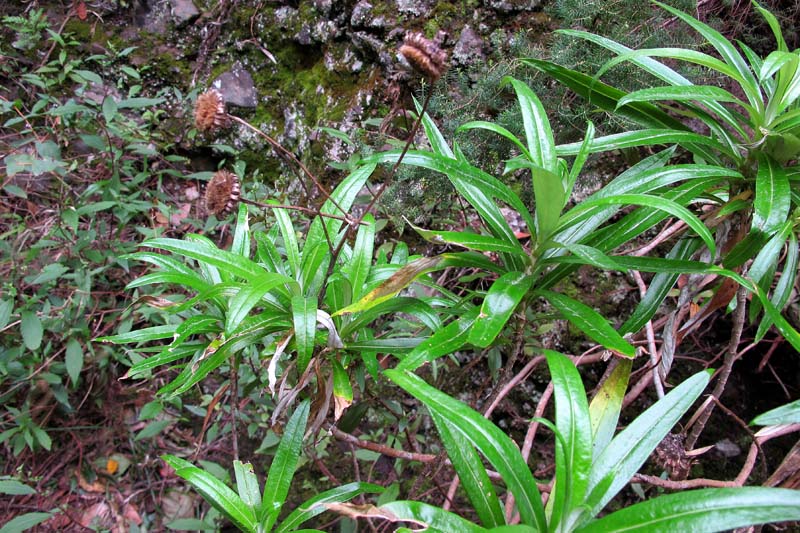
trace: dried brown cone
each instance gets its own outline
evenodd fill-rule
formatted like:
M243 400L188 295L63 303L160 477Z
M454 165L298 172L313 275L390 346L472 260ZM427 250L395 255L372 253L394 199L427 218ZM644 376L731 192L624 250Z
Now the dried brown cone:
M225 170L221 170L216 172L206 187L205 196L205 201L207 212L216 216L221 217L228 214L233 211L240 199L240 185L238 177L235 174Z
M418 33L408 33L399 51L413 68L425 75L432 83L439 79L446 69L446 64L447 54L437 44Z
M654 452L653 457L658 466L664 469L672 480L683 480L687 479L692 464L690 459L686 454L683 436L671 433L666 435L656 448Z
M211 89L199 95L196 100L194 112L195 124L198 130L202 132L210 132L227 127L229 124L229 120L222 95L218 91Z

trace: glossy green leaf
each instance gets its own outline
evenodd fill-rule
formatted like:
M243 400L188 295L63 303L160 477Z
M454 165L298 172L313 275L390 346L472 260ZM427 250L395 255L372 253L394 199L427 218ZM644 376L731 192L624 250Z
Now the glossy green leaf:
M441 323L439 316L435 309L425 302L417 298L396 296L380 303L362 312L355 314L354 319L341 329L341 336L347 337L352 333L357 332L379 317L389 313L400 312L415 317L427 327L432 330L436 330L440 327Z
M470 442L457 430L451 427L449 423L435 412L431 410L431 416L436 426L449 458L458 476L462 487L466 493L482 524L486 527L493 527L505 524L505 517L501 505L486 471L478 455Z
M206 264L214 266L241 278L250 279L263 273L263 269L248 259L227 251L221 250L209 243L204 241L195 242L168 238L158 238L145 241L141 246L166 250L196 260L202 264Z
M491 344L506 324L520 302L527 294L533 283L531 276L521 272L509 272L496 280L492 285L486 295L480 309L480 313L473 324L469 336L469 342L480 347L486 347Z
M573 216L596 206L615 205L639 205L664 211L682 220L701 237L711 253L711 257L715 257L716 249L714 239L706 226L686 208L664 197L642 194L622 194L613 196L588 200L580 204L569 213Z
M429 410L434 411L449 423L477 448L494 467L515 497L523 524L534 525L541 531L546 531L547 527L540 495L535 480L515 443L500 429L481 415L462 403L430 386L417 376L406 371L388 370L383 373L392 381L425 404Z
M47 520L53 516L53 513L43 512L31 512L29 513L22 514L11 519L0 528L0 533L20 533L28 530Z
M672 129L653 128L649 129L629 131L594 138L588 149L590 153L597 153L643 146L653 146L675 144L686 146L706 145L721 152L732 155L729 149L710 136ZM558 154L564 156L577 154L584 142L561 145L557 148Z
M219 479L184 460L171 455L165 455L161 458L174 469L177 475L191 484L201 495L204 499L243 531L255 532L257 527L256 517L254 511L246 505L244 501L232 490Z
M596 248L586 245L569 243L563 246L574 255L573 259L580 258L578 263L585 264L608 270L614 270L626 272L628 270L612 258ZM547 259L546 262L551 263L555 263L562 262L563 256L561 257L555 257Z
M250 312L268 292L277 287L285 285L297 285L290 277L274 273L266 272L262 273L250 279L249 283L241 287L235 296L230 300L228 312L226 318L225 331L229 335L237 328Z
M261 494L258 479L253 470L252 464L248 463L243 463L237 459L233 463L234 471L238 493L245 505L254 511L261 502Z
M412 521L422 528L416 530L428 533L485 533L485 529L451 512L446 511L439 507L416 501L395 501L378 507L379 512L388 513L387 517L393 521Z
M541 246L552 234L558 225L560 213L566 201L565 193L561 179L554 173L538 167L530 167L536 206L535 216L536 224L536 240Z
M519 246L510 243L504 240L490 236L478 234L466 231L441 231L427 230L419 227L409 222L409 224L421 237L430 242L437 244L452 244L473 250L480 251L515 253L519 253Z
M463 131L474 129L481 129L494 132L500 135L515 144L526 158L533 161L530 151L515 135L505 128L492 122L482 121L471 121L460 126L456 129L456 133Z
M593 462L611 441L615 433L633 363L633 359L621 359L617 358L614 368L597 390L589 406L589 411L592 433L592 456Z
M765 426L769 425L792 424L800 423L800 400L795 401L763 413L754 418L750 423L752 425L760 425Z
M109 342L115 344L120 344L144 342L172 337L178 326L174 324L170 325L154 326L116 335L100 337L94 340L100 342Z
M351 258L342 268L349 280L352 291L351 301L356 301L362 297L364 293L364 287L372 264L375 235L375 225L373 216L369 213L364 216L363 221L366 225L359 226L355 241Z
M135 279L126 285L126 290L154 284L170 284L193 289L199 292L207 291L213 286L198 276L168 271L158 271L148 274L146 274Z
M316 299L303 296L296 296L292 298L292 310L295 338L297 349L297 361L298 369L301 373L304 372L312 357L315 345L316 326L317 304Z
M376 484L361 482L352 482L320 493L307 500L291 513L281 523L275 530L276 533L285 533L291 531L295 531L297 527L306 521L326 511L325 504L330 503L345 502L357 496L367 493L380 493L384 491L384 488Z
M289 215L285 209L273 208L273 213L276 218L283 240L284 253L286 254L287 261L290 268L291 274L297 281L301 281L300 277L301 259L296 233Z
M658 1L653 2L690 26L703 36L717 51L725 62L736 71L738 81L750 104L758 110L763 104L755 76L747 64L731 42L726 39L723 35L709 26L681 11Z
M531 161L537 166L554 174L557 170L555 146L552 130L543 106L536 94L524 83L512 77L508 76L503 79L503 83L511 83L516 93L523 121Z
M590 475L586 501L589 511L589 516L595 516L625 485L647 459L650 454L704 390L710 378L710 372L700 372L682 383L642 413L614 438L593 463Z
M270 530L275 523L288 494L301 451L303 438L309 413L309 401L304 401L299 405L286 425L282 438L269 470L264 490L261 508L258 518L266 531Z
M421 343L401 360L395 369L412 371L426 363L433 361L438 358L452 353L461 348L468 340L472 326L478 313L477 307L474 311L453 321L449 324L435 332L432 336Z
M787 489L759 487L728 488L691 490L660 496L617 511L578 529L578 533L636 532L641 533L673 533L679 531L689 531L698 533L723 531L760 524L800 519L800 491Z
M759 152L758 169L756 180L752 228L770 234L787 220L790 208L790 192L788 178L783 168L774 159Z
M207 342L195 343L189 343L185 342L178 346L174 347L167 346L158 354L137 362L129 369L123 377L126 378L136 378L154 368L164 365L189 357L193 356L205 349Z
M747 109L748 105L742 102L727 90L713 86L706 86L692 85L690 86L673 86L651 87L635 91L626 95L618 101L618 106L622 106L632 102L661 101L659 100L685 101L690 100L703 102L710 101L735 103Z
M571 360L562 354L549 350L544 350L547 360L554 386L553 392L556 412L556 427L563 440L556 439L556 477L554 491L551 495L553 502L551 524L561 524L566 530L576 518L573 513L578 514L583 503L588 483L588 477L592 461L592 431L587 399L580 375Z
M240 202L237 215L237 221L234 232L231 248L231 252L245 258L250 258L250 230L248 216L248 208L246 204Z
M629 357L635 357L635 348L626 341L622 337L600 314L584 304L562 294L550 291L537 291L540 295L546 298L567 320L578 328L590 338L609 349Z
M788 302L794 286L798 271L800 252L797 239L794 233L790 233L789 236L786 257L783 266L783 271L776 285L772 296L771 301L777 310L782 310ZM764 317L759 325L755 338L757 342L762 339L773 322L769 315Z

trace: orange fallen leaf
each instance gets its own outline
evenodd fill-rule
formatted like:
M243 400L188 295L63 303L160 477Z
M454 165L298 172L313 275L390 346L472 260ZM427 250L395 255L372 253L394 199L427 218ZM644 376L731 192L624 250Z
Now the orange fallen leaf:
M111 458L107 459L106 468L107 473L112 475L116 473L119 467L119 463L115 460Z

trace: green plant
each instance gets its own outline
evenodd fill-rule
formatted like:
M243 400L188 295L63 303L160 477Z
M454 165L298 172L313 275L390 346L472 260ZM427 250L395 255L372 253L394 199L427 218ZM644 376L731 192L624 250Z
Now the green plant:
M492 344L517 310L521 312L537 298L544 298L566 319L598 344L632 358L635 349L622 335L638 331L656 312L668 292L657 290L644 299L618 332L598 312L571 297L550 290L582 263L603 269L625 271L629 269L657 272L673 282L681 272L713 273L744 283L762 299L769 315L795 346L800 346L800 337L755 286L734 272L707 263L688 260L702 243L715 255L716 246L711 231L686 207L708 188L739 173L719 165L691 164L665 166L675 151L670 148L640 161L580 204L568 209L570 195L590 149L605 141L594 140L591 124L584 140L572 151L576 156L571 169L559 156L549 122L539 98L524 84L514 79L506 80L516 92L524 123L525 143L500 125L485 121L466 123L459 131L478 129L493 131L514 144L520 154L507 162L506 171L530 171L535 207L533 216L515 193L501 181L467 162L456 143L450 147L429 116L422 119L432 150L411 150L402 157L402 163L443 173L479 216L486 233L424 230L415 228L427 241L467 248L468 252L442 254L436 268L467 266L497 276L483 297L481 307L467 311L404 359L399 367L409 370L453 351L466 343L485 348ZM677 243L668 258L609 255L615 249L639 237L672 214L698 235L698 239L686 239ZM525 248L503 215L499 203L509 206L523 219L531 236L530 246ZM698 134L671 132L663 142L678 142L689 139L705 145L714 141ZM403 153L394 151L373 155L367 161L396 163ZM641 207L611 224L605 224L623 208L634 205ZM484 252L497 252L498 262L488 260Z
M721 263L728 269L739 269L750 260L748 274L761 296L769 293L777 272L782 272L771 292L770 303L779 310L786 305L796 277L798 264L797 225L798 192L795 185L796 159L800 152L800 135L798 98L800 94L800 54L788 50L776 17L755 2L753 4L771 28L778 48L763 59L741 42L738 49L714 29L681 11L657 2L655 3L699 33L720 57L681 48L661 48L633 50L609 39L582 31L563 30L564 34L581 38L605 48L618 55L591 77L546 61L529 59L527 63L551 75L602 109L625 118L645 128L595 139L588 150L595 152L638 146L655 146L666 143L678 143L690 152L698 162L736 169L698 193L714 208L707 224L713 227L732 227L732 232L718 232ZM627 93L598 81L601 75L620 63L629 63L666 84ZM661 57L701 66L722 77L725 88L708 85L697 85L657 59ZM760 341L774 321L773 313L767 312L760 322L756 336ZM558 152L565 155L577 153L584 146L571 144L558 147ZM750 319L755 320L762 310L763 298L753 304L749 311ZM691 132L690 120L702 124L709 133L701 135ZM787 338L794 337L779 324L775 324ZM748 226L750 231L736 231L737 226ZM733 297L732 292L721 305L727 305ZM711 248L711 262L719 259Z
M377 352L405 353L413 348L424 338L423 333L440 328L439 307L451 305L453 297L392 297L430 268L428 259L411 260L404 245L396 247L390 262L384 253L373 265L375 221L367 215L358 228L353 245L343 244L340 260L331 265L332 252L341 244L349 227L338 213L349 209L375 165L365 165L352 172L333 192L300 241L285 205L271 209L277 222L269 232L249 228L247 207L241 204L231 251L221 250L205 237L195 235L182 239L156 239L145 241L142 246L169 251L197 262L195 269L171 257L151 252L134 252L127 259L147 262L160 268L129 283L128 289L155 284L173 284L196 295L185 301L176 301L177 295L142 300L168 312L165 324L100 339L111 343L139 343L171 338L167 345L141 349L142 354L154 349L157 354L144 358L138 355L127 377L146 377L152 369L188 358L178 376L159 391L168 397L184 393L230 359L234 362L231 370L236 374L239 360L251 359L259 366L269 359L266 381L273 392L279 376L295 371L295 378L283 384L296 383L282 391L278 402L290 401L322 367L332 379L318 382L318 394L327 399L334 397L337 416L352 401L353 392L348 373L356 369L363 381L364 368L375 378L378 372ZM387 333L373 331L369 325L383 316L401 310L415 321ZM251 259L251 239L256 240L256 259Z
M49 29L50 25L45 14L43 9L31 9L27 17L21 16L7 16L3 17L3 21L4 25L16 33L16 39L11 43L13 47L23 51L27 51L36 47L41 40L42 34L45 30L53 34Z
M547 503L543 505L536 481L515 443L499 428L469 407L432 387L411 372L400 370L385 371L386 376L426 405L467 494L484 527L472 523L438 507L417 502L397 501L361 513L400 522L411 522L426 527L426 531L577 531L581 532L640 531L645 532L698 531L717 531L766 522L800 519L800 492L792 490L756 487L686 491L657 497L599 517L602 511L647 459L650 454L705 389L710 376L706 371L692 376L642 413L614 437L631 365L623 359L589 404L578 371L568 357L557 352L545 351L553 382L556 407L555 424L540 420L556 434L555 477ZM482 455L502 478L514 499L519 516L519 525L507 525L501 503L476 450Z
M235 492L224 483L210 474L173 455L163 455L164 461L175 469L177 475L188 481L204 498L234 524L241 531L256 533L296 531L304 522L327 510L326 504L346 501L365 493L381 493L384 487L369 483L351 483L321 492L300 505L279 523L278 519L288 494L302 448L302 443L309 414L309 401L300 404L288 422L267 476L262 496L257 477L249 463L234 462L237 491ZM319 531L305 529L302 531Z

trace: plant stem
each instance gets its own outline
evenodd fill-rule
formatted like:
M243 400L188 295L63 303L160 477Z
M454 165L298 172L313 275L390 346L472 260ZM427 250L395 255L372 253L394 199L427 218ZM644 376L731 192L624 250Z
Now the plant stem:
M746 300L747 292L744 287L739 287L736 296L737 307L733 315L733 328L722 368L720 370L717 382L712 393L714 399L719 399L724 391L734 363L738 357L738 347L741 340L746 314ZM711 403L705 407L701 407L701 412L696 423L691 429L685 441L685 446L687 450L693 449L697 441L713 411L715 404Z

